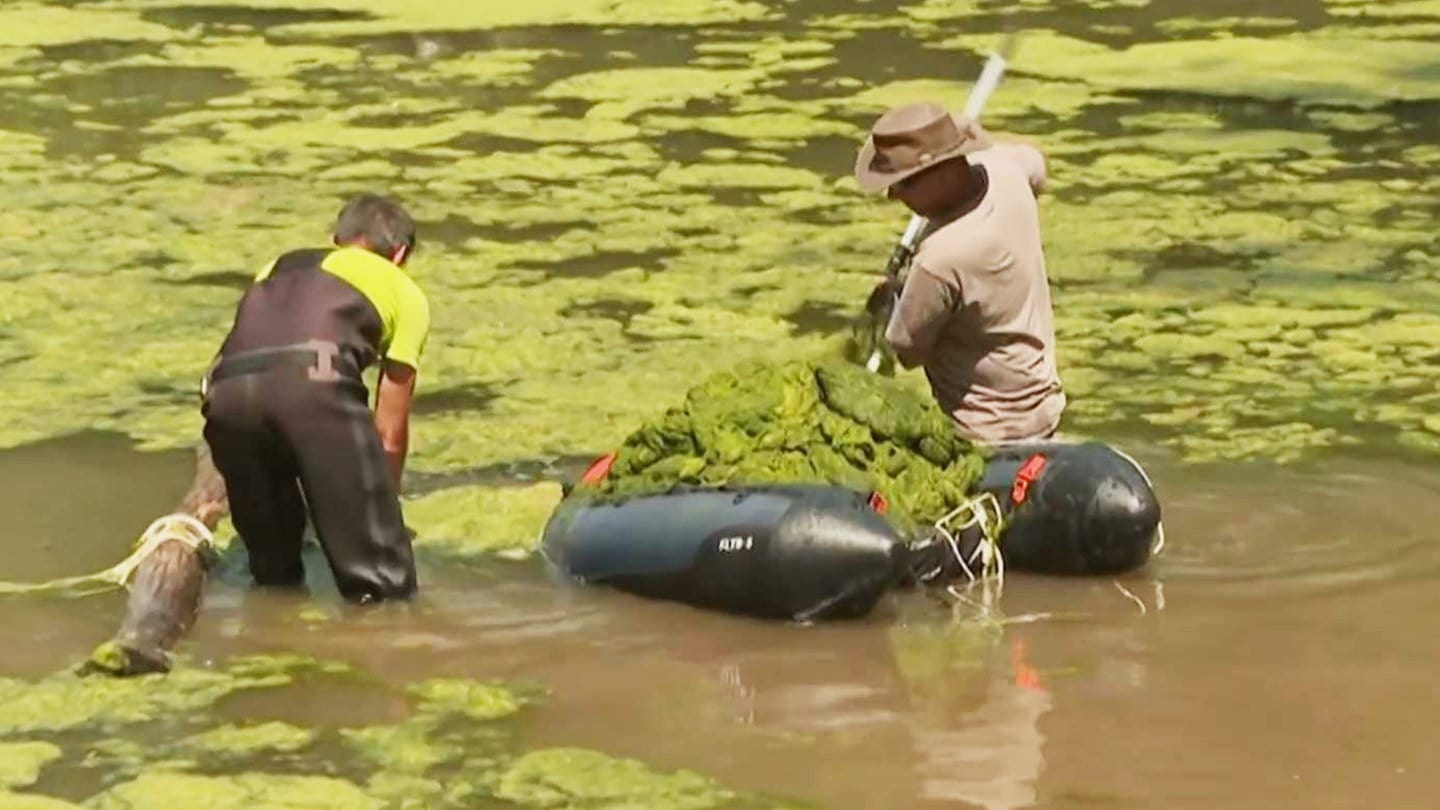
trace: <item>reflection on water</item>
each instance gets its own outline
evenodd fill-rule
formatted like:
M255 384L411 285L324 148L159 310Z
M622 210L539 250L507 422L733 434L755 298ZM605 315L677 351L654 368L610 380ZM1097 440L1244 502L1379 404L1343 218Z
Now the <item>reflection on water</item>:
M1425 765L1440 740L1432 726L1412 720L1437 709L1430 675L1440 658L1432 644L1436 601L1427 586L1438 473L1418 466L1340 459L1321 469L1187 467L1141 452L1165 495L1168 548L1148 569L1121 580L1056 579L1010 574L991 618L1022 620L1006 626L954 619L975 612L930 595L901 593L860 623L804 628L734 618L610 592L559 586L529 560L424 567L428 585L418 604L370 611L341 608L322 572L309 596L260 593L243 588L234 571L215 584L185 652L192 667L247 654L289 652L349 663L360 676L233 695L217 708L219 718L238 724L280 721L319 731L307 768L344 761L323 742L343 729L401 723L410 705L394 691L427 678L457 678L510 684L532 698L523 715L523 746L586 746L667 769L697 769L737 789L803 798L828 807L1211 807L1236 801L1288 808L1352 806L1356 797L1380 794L1409 807L1440 785ZM14 600L7 605L16 620L0 626L5 674L37 677L70 664L115 627L121 602L105 597L76 601ZM11 546L21 569L59 538L94 542L93 516L71 512ZM158 464L151 486L161 492L182 487L190 459ZM96 487L94 510L119 516L132 509L126 489ZM84 452L120 467L147 458L89 446ZM32 452L33 469L45 470L74 447Z
M918 723L914 733L918 748L926 754L920 768L920 795L924 798L967 802L985 810L1008 810L1032 806L1037 798L1039 778L1044 766L1044 740L1039 723L1053 705L1053 697L1021 660L1016 662L1015 683L997 680L988 686L984 703L968 714L931 723ZM1023 655L1023 643L1016 641L1017 658Z
M1258 599L1381 588L1399 580L1430 580L1440 571L1440 546L1422 527L1440 525L1440 481L1422 468L1382 463L1359 465L1341 460L1294 470L1263 465L1205 473L1173 473L1166 507L1185 516L1192 539L1173 548L1165 567L1167 580L1180 595L1198 582L1229 598Z

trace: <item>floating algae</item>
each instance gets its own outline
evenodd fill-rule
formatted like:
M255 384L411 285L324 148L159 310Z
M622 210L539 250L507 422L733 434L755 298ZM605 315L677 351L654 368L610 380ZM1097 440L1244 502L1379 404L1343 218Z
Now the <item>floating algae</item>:
M684 188L702 188L759 189L820 188L824 180L818 175L805 169L759 164L729 163L725 164L707 164L671 165L662 170L656 177L659 182Z
M559 748L531 752L519 758L501 777L496 796L523 807L540 808L592 807L597 808L652 808L656 810L707 810L729 807L738 795L703 776L686 770L663 775L634 760L612 758L601 753L584 749Z
M1005 78L1005 93L998 93L985 107L986 126L995 136L1000 134L995 125L1021 116L1042 113L1066 119L1093 105L1120 101L1119 97L1105 93L1077 80L1047 80L1015 76ZM956 108L961 107L971 87L967 82L932 79L911 79L873 86L855 94L833 101L837 109L861 109L878 114L891 106L918 101L935 101Z
M361 58L360 52L352 48L328 46L272 43L259 36L206 37L202 42L166 42L155 55L143 55L108 63L107 68L134 66L212 68L223 69L254 83L268 83L290 78L302 70L316 68L352 68Z
M1162 31L1173 34L1192 34L1198 32L1232 33L1238 30L1292 28L1297 26L1297 20L1277 17L1224 17L1222 18L1179 18L1164 20L1157 23L1156 27Z
M237 691L285 686L298 674L309 671L334 671L337 666L297 657L261 657L236 659L225 672L185 666L166 676L146 676L128 679L83 679L69 672L55 674L36 682L0 679L0 736L49 730L55 732L84 727L107 729L149 721L162 716L183 718Z
M42 795L11 793L0 789L0 806L8 810L78 810L81 806L69 802Z
M503 380L503 395L483 411L421 413L411 464L418 472L456 471L516 458L595 451L619 441L652 402L677 397L697 378L744 359L793 360L822 352L833 332L798 330L787 316L807 305L838 311L859 306L904 219L902 210L854 192L848 163L872 116L889 103L931 96L957 107L970 89L965 70L938 69L943 52L876 78L806 63L844 55L829 43L800 39L784 4L598 3L469 4L343 0L222 0L176 15L189 0L5 6L17 32L0 44L0 78L15 112L0 143L11 204L0 217L0 273L7 301L0 350L16 407L0 436L6 446L91 427L125 431L148 449L191 443L200 423L193 390L248 272L276 248L321 243L337 200L360 187L384 188L414 203L424 235L447 223L410 267L438 305L421 391ZM1011 8L1061 30L1031 35L988 112L995 129L1035 137L1049 156L1052 191L1042 198L1066 387L1077 394L1066 417L1071 429L1123 429L1171 406L1151 399L1171 390L1208 416L1227 406L1181 373L1192 363L1270 408L1261 425L1302 423L1379 437L1360 378L1329 379L1332 362L1357 359L1364 325L1341 326L1346 353L1296 351L1293 343L1247 338L1245 356L1145 354L1131 336L1092 331L1125 313L1201 312L1221 298L1241 307L1301 294L1296 309L1355 303L1402 312L1424 311L1433 299L1418 284L1440 272L1406 255L1430 243L1436 182L1415 168L1435 164L1421 113L1410 109L1254 104L1267 98L1363 104L1434 95L1430 41L1386 42L1376 23L1424 34L1424 3L1330 3L1332 14L1355 13L1314 32L1268 34L1254 20L1214 21L1236 37L1149 35L1138 19L1123 51L1087 42L1073 3L936 2L854 16L855 27L909 25L915 37L859 33L918 56L956 31L946 20L977 16L964 45L980 53L996 46L995 27ZM650 308L624 322L576 316L577 302L639 298ZM1309 387L1310 397L1250 388L1239 368L1255 364ZM664 51L637 45L629 24L697 26ZM1424 362L1375 345L1376 369L1438 381ZM414 58L407 32L460 30L433 59ZM137 106L200 70L212 94ZM74 130L70 84L83 75L97 133ZM596 54L630 50L636 58L578 60L577 38L601 37ZM36 9L86 23L21 31ZM171 20L242 20L255 9L267 24L185 27ZM565 33L497 31L516 22L582 26ZM644 111L613 121L628 87L640 92ZM676 64L688 52L724 63L714 70ZM84 52L43 47L94 38L109 43ZM1233 444L1237 457L1254 454L1268 433ZM1184 452L1178 423L1157 440ZM699 162L693 156L724 147L740 153ZM400 36L340 36L349 29ZM1207 335L1160 323L1157 331Z
M177 743L180 750L212 757L216 755L235 756L247 756L266 751L289 753L305 748L315 740L316 732L277 721L245 726L226 725L184 738Z
M450 802L436 800L445 792L445 786L440 781L386 771L380 771L372 775L367 781L365 787L367 793L386 803L386 807L397 808L403 810L427 808L437 806L448 806ZM470 788L464 782L453 786L451 790L457 792Z
M123 736L110 737L91 744L85 755L87 766L104 768L112 781L136 776L159 769L178 772L206 769L242 767L260 758L273 759L280 754L292 761L317 738L317 732L280 722L268 722L241 726L228 724L175 740L168 733L160 740L142 740L147 731L143 726L130 730Z
M1372 0L1327 0L1326 5L1330 14L1345 17L1377 17L1432 18L1440 19L1440 0Z
M693 116L651 115L642 120L644 125L674 132L679 131L695 130L751 142L781 145L828 135L853 137L861 132L857 127L837 121L818 118L797 113L779 112L756 112L729 116Z
M36 782L43 767L62 756L62 750L55 745L47 742L0 742L0 798L3 798L5 790L26 787Z
M384 806L381 801L368 795L352 782L326 777L247 773L234 776L203 776L159 771L146 773L133 780L114 787L88 801L86 806L101 810L131 810L144 807L203 807L209 810L243 810L260 807L286 808L290 810L327 810L334 807L379 809Z
M419 776L438 765L459 760L464 755L464 748L459 742L437 739L439 722L435 717L423 716L411 718L399 724L373 726L341 730L341 735L350 747L371 763L391 773Z
M518 750L509 723L499 722L519 711L525 699L495 684L448 678L419 682L406 688L415 711L400 724L338 730L340 749L328 744L327 733L274 722L241 726L223 725L175 739L174 731L211 718L201 705L170 702L154 715L155 724L127 730L125 735L86 744L85 767L103 769L105 790L84 800L85 807L117 810L140 807L195 806L214 808L287 807L472 807L494 803L537 808L583 807L728 808L732 810L793 805L726 789L709 778L687 771L660 774L635 761L612 758L600 752L574 749ZM0 807L46 809L77 806L57 799L6 792L34 785L43 767L61 757L61 748L48 742L0 742ZM293 657L236 660L228 675L240 679L274 673L286 680L303 672L349 672L342 666ZM149 683L152 690L187 677L187 669ZM354 779L292 773L296 765L329 774L346 773ZM86 685L132 684L136 681L88 681ZM70 730L76 726L51 723L44 730Z
M406 690L417 703L414 714L401 723L343 730L341 734L349 744L367 759L393 773L418 777L435 767L475 753L475 733L484 733L485 727L476 725L505 718L519 711L523 702L516 694L500 686L457 679L434 679L413 685ZM469 733L461 737L441 731L448 720L462 720L457 727Z
M550 99L574 98L596 103L586 116L622 119L636 112L649 109L682 108L690 100L706 100L743 94L754 86L763 75L755 70L715 70L684 67L667 68L626 68L582 74L562 79L541 91L538 97Z
M456 679L434 679L414 685L407 691L418 700L418 713L432 715L458 714L474 721L494 720L514 714L521 708L521 700L510 690L494 685Z
M760 141L638 116L617 126L581 119L587 105L527 91L621 64L502 56L467 34L469 52L427 62L374 52L406 44L407 17L399 5L349 2L359 26L395 37L288 40L298 29L266 24L265 37L209 38L158 23L209 17L212 11L154 12L167 3L144 0L92 27L71 26L41 45L84 39L124 40L124 27L153 24L136 47L192 67L223 68L250 85L192 109L170 103L150 122L123 102L165 90L184 70L105 71L106 57L70 49L0 48L12 133L0 137L11 204L0 217L0 274L7 299L0 348L16 406L3 434L5 445L93 426L124 430L151 448L191 443L198 427L193 387L232 309L239 286L223 287L281 247L321 242L336 199L355 189L380 186L416 203L426 238L451 213L475 227L445 246L432 238L412 266L438 304L421 394L484 381L500 393L487 407L418 414L412 465L418 472L457 471L519 458L597 451L617 444L657 401L676 401L693 381L747 356L783 360L817 352L825 334L792 332L784 316L808 302L845 313L862 301L905 213L849 192L847 145L888 101L879 94L849 106L846 86L768 70L757 88L787 101L826 92L824 113L797 102L793 111L822 130L771 122L782 164L820 177L771 194L748 193L721 174L654 177L667 166L686 167L693 149ZM1436 163L1423 109L1391 104L1382 114L1195 98L1168 85L1202 83L1210 71L1137 76L1159 92L1135 94L1078 66L1052 78L1028 73L1047 54L1026 44L987 115L1048 148L1054 193L1043 198L1071 426L1127 435L1155 417L1158 440L1187 459L1297 458L1343 445L1351 434L1440 453L1433 410L1440 371L1427 359L1428 321L1393 316L1435 311L1440 268L1413 253L1431 243L1436 184L1416 169ZM559 490L545 484L521 488L464 487L406 502L422 543L468 551L531 543ZM365 767L351 739L343 771L375 798L437 806L501 804L482 789L447 803L463 753L422 776ZM94 67L118 104L99 120L122 130L76 136L53 58ZM337 128L360 123L362 149L335 149L321 138L270 141L247 134L332 110ZM603 52L614 35L651 67L657 49L600 29L520 33L522 45ZM1314 49L1426 29L1402 19L1381 30L1362 17L1314 35ZM575 304L625 297L650 308L627 322L571 315ZM663 259L615 259L616 273L583 278L550 274L621 248ZM246 8L324 9L340 3L299 0L174 1L171 6ZM424 144L368 152L393 100L397 131L422 130ZM966 76L943 53L905 62L893 76ZM483 110L475 128L434 143L432 126L460 110ZM1029 13L1062 5L977 2L977 31L991 30L1009 5ZM548 9L473 2L458 16L551 15ZM265 15L266 20L304 19L309 33L343 31L342 14ZM765 39L771 24L696 31L692 39ZM670 117L725 117L734 97L715 95ZM758 67L747 51L695 47L741 71ZM941 99L959 106L969 81L930 81ZM919 51L915 38L874 34L900 58ZM1347 4L1370 18L1414 2ZM1409 246L1394 245L1354 224L1402 232ZM1250 83L1270 82L1264 65L1240 61ZM625 806L617 799L553 801L552 806ZM1090 23L1046 13L1075 37ZM104 718L65 733L88 737L113 722ZM1296 152L1276 143L1274 132L1295 129ZM1354 75L1385 97L1385 75ZM904 17L869 14L860 23L892 26ZM1261 37L1253 22L1234 21L1234 32ZM1381 383L1350 376L1368 362ZM924 35L933 43L956 29L945 24ZM5 808L48 799L0 797ZM1212 122L1228 136L1206 148ZM1385 185L1418 175L1421 189ZM769 163L745 153L718 162ZM771 12L804 6L764 2ZM957 639L956 671L968 649Z
M426 64L423 71L418 70L410 78L421 85L460 82L466 84L494 86L508 86L527 83L531 78L537 61L545 57L559 55L564 52L553 50L521 49L497 49L462 53L453 57Z
M0 46L47 46L95 40L142 41L165 41L176 37L178 32L161 25L143 21L136 15L114 10L63 8L47 3L8 3L0 12Z
M416 545L431 553L438 551L460 555L496 552L533 550L546 520L561 497L561 486L554 483L540 483L521 487L460 487L443 490L406 502L404 506L406 523L417 532Z
M1027 38L1022 74L1059 79L1082 77L1088 84L1118 90L1174 91L1275 100L1377 106L1391 101L1440 99L1440 83L1428 77L1427 69L1440 58L1440 46L1430 42L1388 41L1297 34L1264 38L1243 37L1142 43L1118 50L1077 38L1046 32L1035 32ZM980 51L993 46L991 38L964 34L943 44Z
M957 20L968 20L990 13L998 13L1005 10L1024 11L1036 11L1034 2L1018 4L996 0L924 0L923 2L909 4L903 9L905 16L920 24L951 23Z
M959 437L951 421L922 394L892 380L837 362L799 362L784 364L751 363L711 377L690 390L684 403L632 433L622 444L611 472L593 491L603 497L661 490L677 485L708 485L825 482L862 491L878 490L890 500L895 517L909 528L933 521L961 504L984 468L984 454Z
M758 21L775 16L773 11L763 3L752 0L531 0L521 3L482 2L456 5L452 0L206 0L204 5L211 8L236 7L255 9L316 10L338 12L358 12L366 16L356 20L349 14L336 21L296 23L275 28L285 36L348 36L356 34L405 33L416 31L471 31L523 26L569 25L694 25L710 23ZM192 7L196 0L114 0L108 5L124 8Z

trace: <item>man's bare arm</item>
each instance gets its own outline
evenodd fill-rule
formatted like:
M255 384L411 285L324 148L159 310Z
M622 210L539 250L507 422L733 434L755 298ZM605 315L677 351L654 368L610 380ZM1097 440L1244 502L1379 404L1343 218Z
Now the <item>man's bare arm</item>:
M415 369L405 364L386 360L381 365L375 413L375 422L392 480L398 494L400 489L408 448L410 416L417 375Z

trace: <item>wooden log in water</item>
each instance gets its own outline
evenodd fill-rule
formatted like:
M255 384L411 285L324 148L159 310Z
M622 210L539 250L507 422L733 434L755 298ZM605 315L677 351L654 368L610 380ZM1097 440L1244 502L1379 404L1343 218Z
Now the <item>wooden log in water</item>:
M154 548L137 567L130 585L125 617L115 637L97 647L80 669L82 674L100 674L122 677L170 670L169 651L193 624L197 616L211 561L209 550L197 548L181 539L166 539ZM174 512L195 518L208 529L213 529L228 511L224 482L211 460L208 449L202 444L199 450L196 473L191 486Z

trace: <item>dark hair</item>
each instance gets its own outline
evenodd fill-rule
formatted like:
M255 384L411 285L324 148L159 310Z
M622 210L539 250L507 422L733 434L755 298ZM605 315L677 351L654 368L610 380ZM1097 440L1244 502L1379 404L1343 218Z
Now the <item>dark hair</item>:
M349 201L338 215L333 231L334 241L338 244L347 244L362 241L373 252L390 259L401 246L413 253L416 242L416 227L413 218L396 202L387 197L374 194L363 194Z

